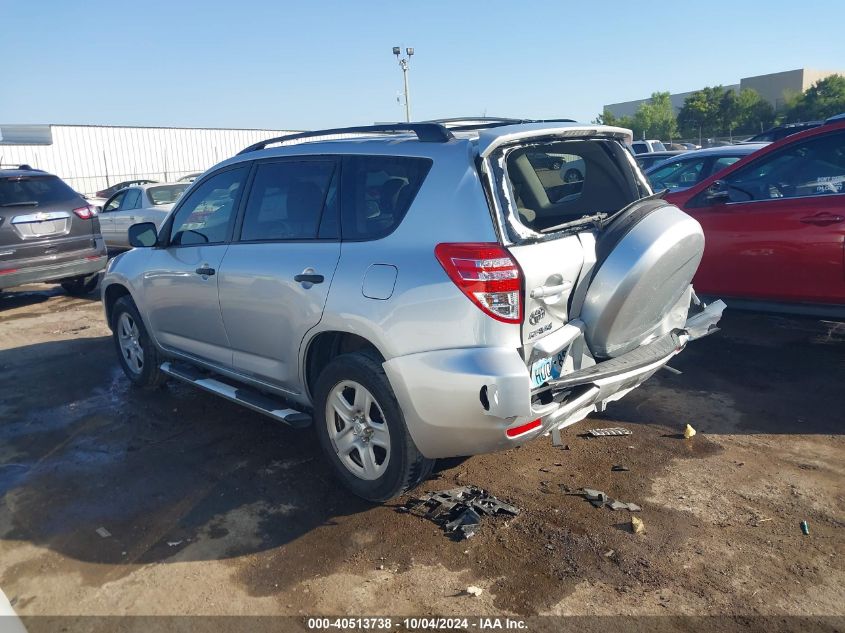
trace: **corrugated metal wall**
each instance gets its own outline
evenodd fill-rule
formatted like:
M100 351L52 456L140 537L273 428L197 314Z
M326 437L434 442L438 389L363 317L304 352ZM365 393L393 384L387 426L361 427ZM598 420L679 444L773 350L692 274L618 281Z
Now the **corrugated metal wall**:
M0 145L0 162L4 165L26 164L56 174L81 193L90 194L123 180L146 178L162 181L172 181L191 172L202 172L253 143L291 132L283 130L177 128L85 126L51 125L53 145Z

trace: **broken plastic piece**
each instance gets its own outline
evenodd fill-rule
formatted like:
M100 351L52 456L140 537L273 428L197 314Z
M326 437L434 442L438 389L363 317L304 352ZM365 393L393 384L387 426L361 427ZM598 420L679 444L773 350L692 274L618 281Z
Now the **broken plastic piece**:
M801 530L803 535L808 535L810 534L809 529L809 525L807 521L803 520L800 524Z
M95 530L98 535L103 538L107 538L111 536L111 533L104 527L100 527Z
M468 586L465 591L466 594L477 597L483 594L483 589L479 587L475 586Z
M684 430L683 434L685 439L689 439L695 435L696 435L696 430L689 424L687 424Z
M591 429L586 432L593 437L616 436L630 435L633 433L629 430L624 428L618 427L613 428Z
M626 466L622 465L613 465L611 469L611 471L618 472L623 472L631 470Z
M633 516L631 519L631 526L633 533L638 534L644 532L645 528L643 521L637 517Z
M465 486L460 488L428 493L422 497L412 498L400 510L426 517L441 526L445 532L457 540L471 538L480 526L482 516L492 516L500 514L517 516L520 510L512 505L500 501L486 491L475 486Z
M168 541L167 544L170 547L176 547L180 545L183 541L184 540L180 540L176 541Z

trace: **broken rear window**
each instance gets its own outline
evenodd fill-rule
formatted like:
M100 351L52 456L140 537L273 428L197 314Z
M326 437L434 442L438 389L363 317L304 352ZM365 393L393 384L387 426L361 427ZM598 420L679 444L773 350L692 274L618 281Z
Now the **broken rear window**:
M594 139L558 141L515 148L506 153L506 171L516 203L519 222L535 232L602 212L611 213L620 209L638 198L639 194L631 173L630 164L619 156L618 144L608 141Z

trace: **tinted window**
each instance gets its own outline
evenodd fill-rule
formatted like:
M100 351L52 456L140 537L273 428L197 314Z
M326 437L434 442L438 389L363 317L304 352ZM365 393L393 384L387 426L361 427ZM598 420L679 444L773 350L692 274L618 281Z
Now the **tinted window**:
M344 160L343 172L342 239L376 239L391 233L401 221L411 205L432 164L429 159L405 157L375 156L351 156Z
M120 206L120 210L130 210L138 208L141 195L141 191L138 189L129 189L126 193Z
M102 213L115 211L119 208L122 201L126 194L126 192L124 191L119 193L109 200L103 208Z
M25 176L10 178L0 179L0 206L9 206L36 201L39 205L44 205L69 201L79 197L77 193L57 177L53 176Z
M176 202L184 191L188 186L188 184L178 184L174 185L167 185L152 187L147 189L147 194L152 204L157 205L172 204Z
M715 160L711 169L711 173L716 173L722 170L738 161L742 157L736 156L729 156L725 157L721 157Z
M839 132L791 144L781 150L766 156L735 172L726 178L731 200L735 202L845 193L845 133Z
M703 177L702 169L706 161L706 157L698 157L698 158L681 161L673 161L658 167L647 176L654 190L686 188L693 185Z
M244 166L219 173L206 180L193 191L180 207L174 218L171 241L172 245L189 245L217 243L225 242L230 224L235 214L235 210L249 168Z
M316 238L331 181L335 170L335 162L281 162L260 164L256 171L244 216L240 241L269 240L310 239Z

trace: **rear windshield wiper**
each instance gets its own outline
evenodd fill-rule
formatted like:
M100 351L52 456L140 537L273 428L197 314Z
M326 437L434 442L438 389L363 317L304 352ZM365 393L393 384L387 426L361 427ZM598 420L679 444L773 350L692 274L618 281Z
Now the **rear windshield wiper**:
M39 203L36 201L26 201L22 202L17 202L0 204L0 207L25 206L38 206Z

